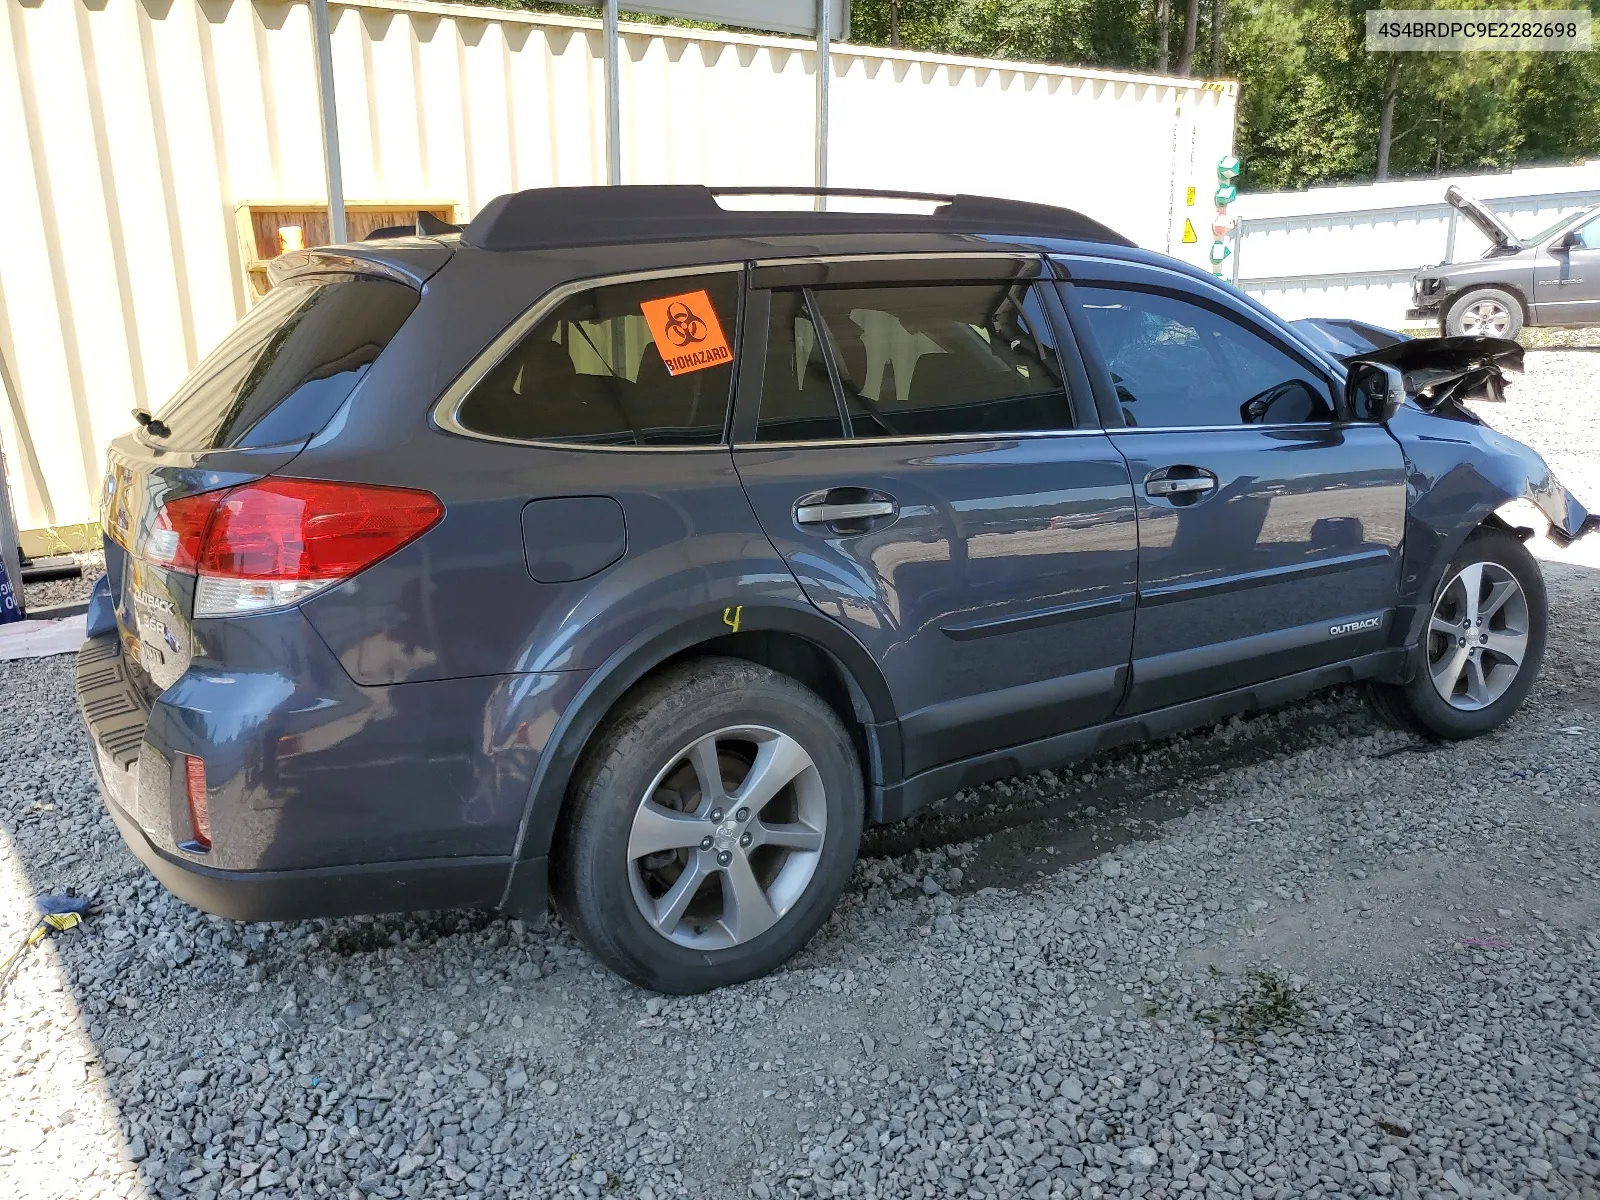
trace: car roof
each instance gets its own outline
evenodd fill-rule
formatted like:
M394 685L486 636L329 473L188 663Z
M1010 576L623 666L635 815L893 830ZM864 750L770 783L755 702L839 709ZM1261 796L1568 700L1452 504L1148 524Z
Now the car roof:
M1077 273L1070 260L1091 258L1159 268L1213 288L1226 282L1190 263L1141 247L1092 218L1067 208L987 197L843 189L630 185L533 189L496 197L459 233L383 237L350 245L321 247L282 256L269 270L275 282L306 272L375 271L420 286L449 259L487 267L527 259L526 269L516 268L516 293L538 294L555 285L590 277L726 263L822 257L1024 254L1056 256L1069 278ZM727 209L716 196L842 196L933 204L932 213ZM1225 287L1233 304L1283 329L1288 327L1247 295Z
M572 187L529 189L492 199L461 233L461 245L492 251L520 251L628 243L849 234L1004 234L1067 239L1130 247L1133 243L1101 223L1071 209L1026 202L974 196L843 189L777 188L711 188L701 185L636 185L619 187ZM929 213L742 209L722 207L717 197L770 195L862 198L933 203Z

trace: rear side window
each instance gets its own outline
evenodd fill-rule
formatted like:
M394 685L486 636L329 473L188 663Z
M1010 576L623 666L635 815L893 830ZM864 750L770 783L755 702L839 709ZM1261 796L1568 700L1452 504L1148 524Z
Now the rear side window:
M737 271L595 287L570 297L542 321L474 386L456 415L461 426L486 435L521 440L621 446L714 446L723 440L732 382L739 278Z
M1063 430L1074 425L1069 400L1045 316L1030 285L999 282L816 289L775 293L758 434L759 440L839 438L845 416L851 438L889 438ZM844 403L841 415L823 370L815 330L822 325Z
M774 292L757 430L757 441L808 441L841 439L845 435L842 414L827 371L816 323L803 290Z
M1206 307L1164 293L1079 285L1076 291L1098 347L1109 369L1125 422L1133 427L1168 428L1313 423L1334 420L1329 390L1308 367L1260 335Z
M419 303L419 294L408 286L387 280L315 276L278 285L244 316L213 353L202 362L157 415L171 432L160 443L169 448L191 450L252 448L303 441L321 430Z

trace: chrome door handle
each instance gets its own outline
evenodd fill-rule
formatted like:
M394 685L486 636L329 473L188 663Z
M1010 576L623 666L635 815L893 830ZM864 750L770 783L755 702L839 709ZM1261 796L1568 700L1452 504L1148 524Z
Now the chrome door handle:
M1207 476L1197 477L1161 478L1148 480L1146 484L1147 495L1155 496L1165 496L1209 492L1217 486L1215 480Z
M896 511L895 505L888 501L870 501L855 503L826 503L798 506L795 511L795 520L801 524L828 524L839 522L893 516Z

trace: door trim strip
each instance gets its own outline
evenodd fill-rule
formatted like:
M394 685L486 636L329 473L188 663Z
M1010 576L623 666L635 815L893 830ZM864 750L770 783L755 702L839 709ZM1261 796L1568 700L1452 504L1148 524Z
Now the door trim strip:
M1135 691L1164 681L1259 661L1299 650L1325 646L1355 629L1379 638L1386 634L1393 609L1380 609L1331 617L1318 621L1146 657L1135 657L1132 664Z
M942 626L940 631L953 640L964 641L1024 631L1059 623L1063 623L1126 611L1134 607L1136 598L1132 592L1100 600L1085 601L1033 611L1015 616L986 621L962 623Z
M1138 594L1139 605L1148 607L1247 590L1252 588L1335 573L1369 562L1394 559L1399 554L1397 548L1380 548L1322 559L1309 563L1290 564L1212 579L1190 581L1151 588L1141 587Z

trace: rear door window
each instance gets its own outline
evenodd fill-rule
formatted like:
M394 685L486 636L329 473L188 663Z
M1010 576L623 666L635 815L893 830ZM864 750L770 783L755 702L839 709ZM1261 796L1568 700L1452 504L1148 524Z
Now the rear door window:
M164 447L187 450L246 449L304 441L321 430L417 306L419 293L407 285L381 279L314 276L279 284L245 315L212 354L197 367L157 415L171 432L159 442Z
M796 289L773 293L756 439L765 442L813 441L836 440L845 436L842 412L828 374L814 317L804 291Z
M1048 322L1031 284L998 282L804 289L775 292L757 440L819 440L848 436L855 439L973 435L1070 430L1075 423ZM823 326L844 405L841 413L822 362L815 329Z
M723 441L733 377L739 274L733 271L599 286L566 299L478 381L460 407L455 419L468 430L499 438L609 446L658 447L716 445Z

